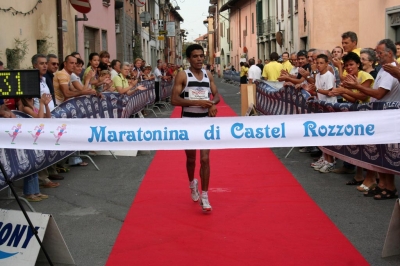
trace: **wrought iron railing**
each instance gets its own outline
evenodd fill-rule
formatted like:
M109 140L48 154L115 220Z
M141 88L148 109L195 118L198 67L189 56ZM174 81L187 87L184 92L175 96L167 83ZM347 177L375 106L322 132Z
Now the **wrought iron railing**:
M275 33L276 21L275 17L273 16L268 17L268 18L257 23L257 36L267 35L273 33Z

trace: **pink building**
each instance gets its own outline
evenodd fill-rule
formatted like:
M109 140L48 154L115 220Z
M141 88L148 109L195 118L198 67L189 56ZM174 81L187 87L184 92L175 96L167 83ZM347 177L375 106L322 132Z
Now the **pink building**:
M256 13L256 0L239 1L235 0L229 0L219 9L220 13L230 8L229 21L230 19L229 28L230 50L230 61L238 70L239 63L242 61L247 61L252 58L258 59L257 44Z
M77 21L77 36L76 41L77 45L77 49L83 58L86 65L88 62L88 57L91 52L99 52L106 49L110 54L110 60L115 59L117 55L116 50L115 14L114 5L115 7L115 0L104 0L102 1L91 1L91 10L87 15L87 21ZM84 14L79 14L77 19L82 19Z

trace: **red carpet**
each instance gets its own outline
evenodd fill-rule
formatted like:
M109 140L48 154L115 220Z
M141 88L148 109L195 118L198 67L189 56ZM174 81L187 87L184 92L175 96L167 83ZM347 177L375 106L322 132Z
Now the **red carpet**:
M209 197L213 209L211 213L204 214L199 205L191 201L185 167L184 151L158 151L142 183L124 223L106 265L183 265L187 266L204 265L337 265L369 265L361 255L313 201L269 149L238 149L234 150L211 150L211 173ZM222 101L219 105L219 116L235 116L234 111ZM179 116L180 108L176 108L172 117ZM198 179L198 165L195 175Z

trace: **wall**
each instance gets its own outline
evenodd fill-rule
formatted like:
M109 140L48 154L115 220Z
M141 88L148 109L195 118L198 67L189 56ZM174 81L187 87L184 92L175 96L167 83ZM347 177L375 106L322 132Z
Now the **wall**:
M91 1L91 11L87 15L89 21L78 21L78 51L81 55L81 56L85 55L84 32L84 26L90 27L99 31L99 35L96 39L96 46L91 48L91 52L100 52L103 48L101 34L102 30L107 30L107 50L110 54L110 60L117 58L116 45L115 21L114 0L111 0L109 8L102 5L102 1ZM79 14L78 17L82 18L83 14ZM85 57L85 64L88 63Z
M253 57L258 58L257 45L256 15L256 0L249 0L247 1L242 1L237 4L231 8L230 19L230 30L232 43L231 52L230 54L233 59L232 64L238 69L239 69L240 56L244 53L244 47L248 48L247 56L246 60L247 60ZM247 17L247 36L243 37L243 32L246 28L246 15ZM252 30L252 13L254 13L254 33Z
M379 40L386 38L391 38L394 40L393 36L387 36L389 35L386 29L386 12L385 12L387 8L396 7L400 8L400 1L396 0L374 1L376 0L359 0L360 4L359 15L360 20L359 22L360 34L358 35L360 47L370 47L374 48ZM370 33L374 33L372 37Z
M20 65L21 69L31 67L31 57L37 53L37 40L46 39L48 43L53 43L48 52L58 54L57 37L57 22L56 1L43 2L37 5L37 9L32 13L25 16L21 14L12 15L12 12L0 12L0 36L0 57L4 64L7 65L6 52L7 48L12 49L14 46L14 38L22 40L26 39L28 44L28 51L24 60ZM75 39L75 30L73 24L69 23L70 19L75 15L75 11L69 9L69 1L62 0L63 17L68 23L68 32L63 32L64 55L70 51ZM38 0L1 0L0 8L4 8L13 7L17 10L23 12L29 12L35 5Z

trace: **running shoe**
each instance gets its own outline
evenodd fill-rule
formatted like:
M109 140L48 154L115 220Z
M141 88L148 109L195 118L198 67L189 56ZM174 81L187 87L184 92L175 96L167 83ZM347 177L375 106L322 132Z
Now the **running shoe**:
M322 167L319 169L320 174L321 173L329 173L330 171L334 169L334 167L335 167L333 163L328 163L326 164Z
M310 153L313 149L315 147L304 147L298 150L300 151L298 152L303 153Z
M315 171L318 171L327 164L329 164L325 159L324 161L317 165L313 167Z
M322 155L318 160L319 161L313 162L311 163L311 167L314 167L321 164L322 162L323 164L324 158Z
M203 211L211 211L212 209L212 208L209 202L208 197L209 196L201 196L200 202L201 208L202 206Z
M194 202L197 202L198 201L200 196L198 188L198 180L196 179L193 180L193 185L190 185L189 187L191 191L191 197Z

